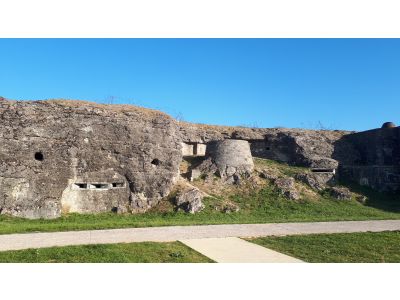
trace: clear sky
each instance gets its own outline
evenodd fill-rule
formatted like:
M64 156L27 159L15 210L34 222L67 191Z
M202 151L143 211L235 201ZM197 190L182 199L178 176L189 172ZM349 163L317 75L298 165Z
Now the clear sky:
M100 102L129 103L161 110L188 121L201 123L266 127L290 127L362 130L379 127L384 121L392 121L400 125L400 39L0 39L0 95L7 98L22 100L58 98L80 99Z

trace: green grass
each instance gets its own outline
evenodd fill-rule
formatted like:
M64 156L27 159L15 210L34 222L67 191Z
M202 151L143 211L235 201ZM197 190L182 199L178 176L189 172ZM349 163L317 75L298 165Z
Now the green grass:
M337 201L324 197L317 201L294 202L283 198L268 187L259 192L244 196L233 196L229 199L240 206L241 210L237 213L225 214L214 209L215 199L205 199L206 208L203 212L193 215L180 212L173 212L161 213L153 212L135 215L119 215L110 213L85 215L74 214L66 215L54 220L30 220L2 215L0 217L0 234L32 232L82 230L88 230L135 227L147 227L181 225L230 224L240 224L282 222L342 221L349 220L361 220L400 219L400 213L398 209L400 202L387 204L391 209L387 211L384 207L377 208L359 203L355 201Z
M269 167L277 170L287 176L293 176L300 173L309 172L309 168L293 166L280 162L274 161L275 160L257 158L253 158L255 165L259 167Z
M303 260L307 262L318 263L400 263L400 231L395 232L363 233L323 234L297 236L275 237L269 237L248 240L260 245Z
M362 204L354 200L350 201L338 201L331 198L328 192L319 193L316 199L304 199L300 201L293 201L283 198L271 184L266 183L261 189L252 189L233 196L214 195L214 198L206 198L204 202L207 208L202 212L194 215L173 211L172 206L165 201L166 206L170 207L164 212L154 211L143 214L131 215L132 214L121 215L109 213L80 215L76 214L69 214L53 220L30 220L0 215L0 234L35 232L44 232L105 229L135 227L153 227L157 226L223 224L239 224L285 222L345 221L356 220L373 220L400 219L400 194L379 193L367 188L351 184L346 184L353 191L368 197L366 203ZM268 160L256 159L256 163L260 168L264 165L274 168L287 175L292 175L307 169L294 167ZM214 209L225 200L240 206L240 212L227 214Z
M213 261L206 257L178 242L162 243L145 242L145 243L118 244L106 245L95 245L73 246L23 250L0 252L0 263L208 263Z

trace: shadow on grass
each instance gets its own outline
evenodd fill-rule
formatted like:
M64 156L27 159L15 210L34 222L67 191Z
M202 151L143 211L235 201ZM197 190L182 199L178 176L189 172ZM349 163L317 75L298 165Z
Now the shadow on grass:
M398 213L400 212L400 192L379 192L369 187L362 186L354 182L340 182L340 184L349 188L353 192L363 195L367 197L365 204L367 206L379 209L384 211Z

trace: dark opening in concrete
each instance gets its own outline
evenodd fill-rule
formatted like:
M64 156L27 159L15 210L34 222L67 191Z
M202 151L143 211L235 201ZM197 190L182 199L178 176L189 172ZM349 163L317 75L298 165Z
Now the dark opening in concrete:
M92 186L96 189L106 189L110 186L107 184L99 184L95 183L97 184L92 184Z
M334 173L336 172L335 169L331 169L319 168L314 168L310 170L314 173Z
M88 188L88 184L84 183L75 183L74 186L75 188L82 189L86 189Z
M153 159L151 163L151 164L155 166L159 166L160 162L158 159Z
M120 188L124 187L124 183L122 182L114 182L116 183L112 183L113 188Z
M118 207L113 207L111 210L111 212L116 213L118 213Z
M42 152L37 152L34 154L34 158L39 161L43 161L44 160L44 156Z

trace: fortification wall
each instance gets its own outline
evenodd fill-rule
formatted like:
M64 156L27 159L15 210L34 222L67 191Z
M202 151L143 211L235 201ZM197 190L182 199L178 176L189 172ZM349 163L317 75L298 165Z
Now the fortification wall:
M219 161L226 174L231 173L233 166L239 174L239 166L251 169L251 155L312 168L333 170L339 167L343 176L381 190L395 190L400 186L400 128L391 126L382 129L359 133L339 131L318 131L280 128L266 129L202 125L178 122L161 112L125 105L107 105L78 101L13 101L1 100L0 108L0 212L22 217L35 218L52 218L60 216L62 212L143 212L157 204L161 198L167 196L179 175L179 168L183 155L205 155L207 151L211 154L213 145L221 145L214 160Z
M343 138L342 144L352 145L352 150L347 151L347 155L341 154L340 176L346 180L353 180L362 185L366 185L378 190L387 191L400 190L400 127L387 127L351 134Z
M322 167L332 161L335 143L347 134L352 133L347 131L310 130L277 128L250 128L219 126L215 126L198 124L192 124L184 122L179 122L179 131L180 137L184 143L193 144L200 143L207 144L213 141L232 139L244 140L249 142L252 154L255 157L265 158L287 163L293 165L308 167Z
M335 170L339 169L338 176L345 180L351 180L378 190L400 190L399 168L400 154L400 129L392 123L381 128L362 132L293 129L279 128L270 129L230 127L180 123L179 130L182 140L196 143L208 143L213 140L236 139L246 140L250 143L251 152L254 157L264 158L286 163L291 165L300 166L323 170Z
M144 211L153 206L163 197L167 195L179 173L179 167L182 157L181 142L176 132L176 122L168 116L160 112L127 106L110 106L78 101L46 101L30 102L0 101L0 212L22 217L35 218L52 218L60 216L62 210L74 212L103 212L112 211L123 212L128 211L137 212Z

